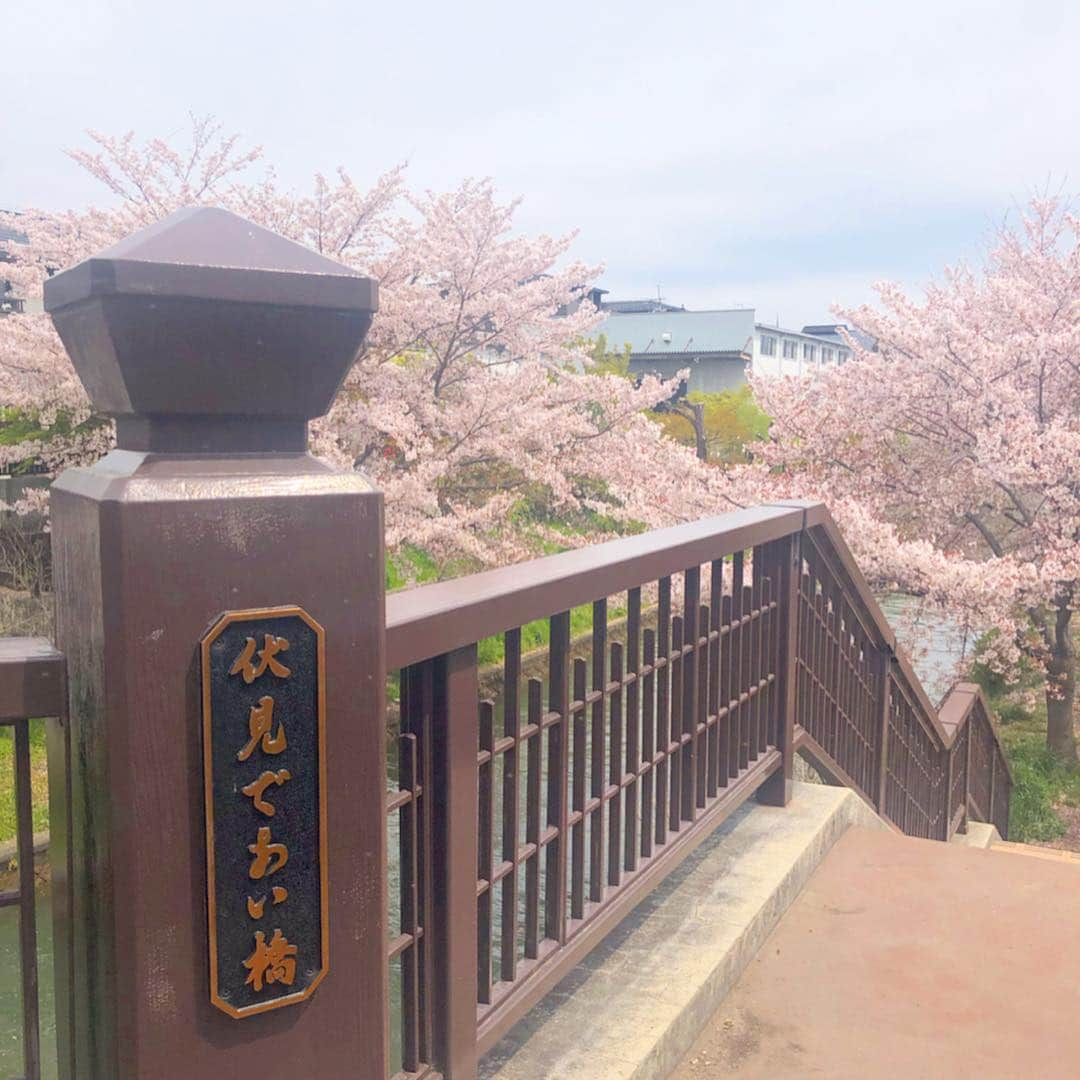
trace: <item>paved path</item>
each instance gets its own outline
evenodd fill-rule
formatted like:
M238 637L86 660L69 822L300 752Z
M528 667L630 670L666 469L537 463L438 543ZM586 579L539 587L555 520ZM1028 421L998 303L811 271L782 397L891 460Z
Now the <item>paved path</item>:
M744 1080L787 1077L876 1078L1071 1078L1080 1077L1080 864L910 839L887 833L852 828L837 843L671 1078L697 1080L734 1076Z

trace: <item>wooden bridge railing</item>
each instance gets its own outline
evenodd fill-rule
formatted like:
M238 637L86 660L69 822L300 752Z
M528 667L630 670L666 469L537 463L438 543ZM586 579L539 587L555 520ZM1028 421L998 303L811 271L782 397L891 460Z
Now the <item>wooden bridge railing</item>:
M40 1080L41 1071L34 849L32 810L30 733L31 718L63 718L67 711L64 661L62 656L48 641L38 638L0 638L0 726L12 727L16 831L17 885L11 889L0 888L0 907L18 907L19 931L19 980L22 1010L22 1051L24 1080ZM63 747L63 726L55 723L50 738L58 735L57 748ZM0 865L0 874L8 868Z
M1011 777L981 692L962 683L938 710L931 704L824 506L801 503L748 510L389 596L387 603L387 669L401 672L397 767L387 805L400 855L400 880L392 898L390 956L397 1003L400 1076L471 1077L482 1055L749 795L780 806L789 798L793 754L802 750L833 781L853 788L900 832L945 841L970 818L994 822L1005 836ZM538 619L548 643L534 655L523 654L524 631ZM501 665L482 669L478 645L491 637L501 643Z

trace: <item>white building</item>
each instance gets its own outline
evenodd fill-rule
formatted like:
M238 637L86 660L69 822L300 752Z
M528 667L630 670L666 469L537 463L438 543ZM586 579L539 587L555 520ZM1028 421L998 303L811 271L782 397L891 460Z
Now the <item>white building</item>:
M754 373L760 375L805 375L831 364L846 362L850 357L850 350L839 333L836 325L804 327L800 332L755 322L752 359Z
M827 365L845 362L851 354L836 325L804 327L800 332L758 322L752 308L703 311L689 311L658 301L602 302L601 306L608 316L597 332L604 335L609 349L617 352L629 345L631 371L655 373L670 378L681 369L690 369L687 390L707 393L732 389L745 382L748 369L759 375L807 375Z

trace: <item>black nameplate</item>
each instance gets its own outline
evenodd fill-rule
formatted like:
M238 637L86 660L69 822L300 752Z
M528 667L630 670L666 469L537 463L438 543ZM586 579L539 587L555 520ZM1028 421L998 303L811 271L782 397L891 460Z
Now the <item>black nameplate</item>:
M308 999L328 970L326 859L324 707L324 631L299 607L225 612L201 642L210 984L210 999L215 1006L236 1019Z

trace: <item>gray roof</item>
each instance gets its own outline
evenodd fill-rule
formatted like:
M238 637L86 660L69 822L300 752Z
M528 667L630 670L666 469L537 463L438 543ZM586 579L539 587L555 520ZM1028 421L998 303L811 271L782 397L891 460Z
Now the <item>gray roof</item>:
M639 313L611 313L596 331L604 335L610 349L619 350L628 343L633 354L687 354L744 352L749 350L755 323L753 309L711 311L682 311Z
M857 344L870 351L877 351L877 343L871 336L846 324L826 324L822 325L808 325L803 327L803 333L824 339L846 348L847 343L839 331L842 329L848 332Z
M669 312L685 310L682 306L668 304L662 300L646 299L642 300L604 301L601 305L602 309L613 313L642 313Z

